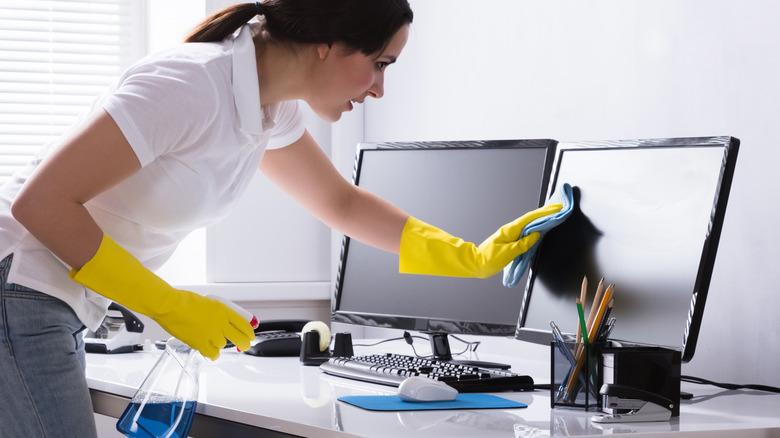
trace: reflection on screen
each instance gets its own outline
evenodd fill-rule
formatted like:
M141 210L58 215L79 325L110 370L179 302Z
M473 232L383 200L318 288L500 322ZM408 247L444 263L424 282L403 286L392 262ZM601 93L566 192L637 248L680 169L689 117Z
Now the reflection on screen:
M599 278L615 285L613 314L618 320L611 338L678 349L682 346L705 243L708 237L724 159L724 145L707 146L585 149L565 149L560 154L554 184L570 183L574 188L576 208L571 218L546 236L533 267L533 279L526 291L525 319L520 324L523 328L549 333L549 321L553 319L563 332L577 333L577 318L575 300L579 295L583 276L587 276L590 284L589 296L592 300Z

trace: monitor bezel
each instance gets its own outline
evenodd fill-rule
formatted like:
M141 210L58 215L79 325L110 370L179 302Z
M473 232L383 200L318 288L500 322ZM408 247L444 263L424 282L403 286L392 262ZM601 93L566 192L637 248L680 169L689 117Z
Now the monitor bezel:
M675 147L723 146L723 157L715 193L709 227L709 232L705 239L693 290L691 294L691 302L685 328L682 334L680 348L682 362L689 362L694 355L716 258L719 241L725 217L728 200L735 170L740 141L736 137L724 136L703 137L663 138L629 140L559 143L553 165L553 173L550 178L546 198L555 190L562 155L569 150L581 150L585 149L600 150L611 148L652 148ZM515 335L516 339L533 343L548 344L552 338L550 330L524 327L537 270L536 265L540 255L538 251L536 257L531 261Z
M458 321L439 318L411 317L410 316L347 311L339 309L342 292L342 281L346 267L344 261L348 259L351 239L345 235L342 240L336 278L331 299L331 321L341 323L370 327L390 328L428 333L467 334L489 335L510 337L514 335L517 324L504 324ZM546 150L545 164L538 205L542 205L545 198L545 189L549 184L549 180L556 149L557 141L550 139L518 139L514 140L438 141L390 142L367 142L358 144L356 152L352 176L353 184L359 185L360 173L363 156L367 151L441 149L492 149L533 148Z

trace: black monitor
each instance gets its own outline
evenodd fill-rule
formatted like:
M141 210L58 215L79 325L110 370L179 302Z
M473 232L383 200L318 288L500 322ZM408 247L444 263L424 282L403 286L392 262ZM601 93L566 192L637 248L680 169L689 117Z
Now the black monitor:
M611 339L634 344L658 346L682 351L682 361L689 361L693 356L709 287L740 141L731 137L707 137L565 144L559 145L548 193L554 193L561 184L568 183L574 187L575 210L568 220L545 236L530 267L516 338L529 341L548 343L552 340L549 321L554 320L564 333L576 333L578 321L575 300L579 296L583 275L589 279L589 298L595 294L596 284L601 278L614 285L615 304L611 316L618 318Z
M360 144L358 148L353 178L354 183L390 201L417 218L440 228L453 235L478 244L506 223L541 205L548 182L556 142L552 140L502 140L496 141L408 142ZM501 273L486 279L454 278L398 273L398 256L368 246L350 238L344 238L332 305L332 321L344 323L409 330L432 334L431 343L436 357L450 360L446 334L468 334L514 336L523 291L504 287Z

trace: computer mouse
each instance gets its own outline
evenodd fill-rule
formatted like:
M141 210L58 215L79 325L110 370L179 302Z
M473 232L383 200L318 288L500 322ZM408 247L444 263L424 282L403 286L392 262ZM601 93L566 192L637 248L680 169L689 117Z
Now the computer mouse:
M454 400L458 394L457 390L443 382L424 377L416 376L411 376L402 381L398 388L398 395L401 400L408 402L418 402L449 401Z

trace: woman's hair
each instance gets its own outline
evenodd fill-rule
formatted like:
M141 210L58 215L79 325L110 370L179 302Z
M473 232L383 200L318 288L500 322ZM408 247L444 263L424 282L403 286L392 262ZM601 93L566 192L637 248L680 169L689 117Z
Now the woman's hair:
M209 16L186 37L185 42L215 42L222 41L257 15L263 15L263 27L273 39L282 42L305 44L332 44L338 42L345 44L348 48L369 55L383 50L401 26L412 23L413 13L407 0L267 0L262 2L240 4L227 7Z

